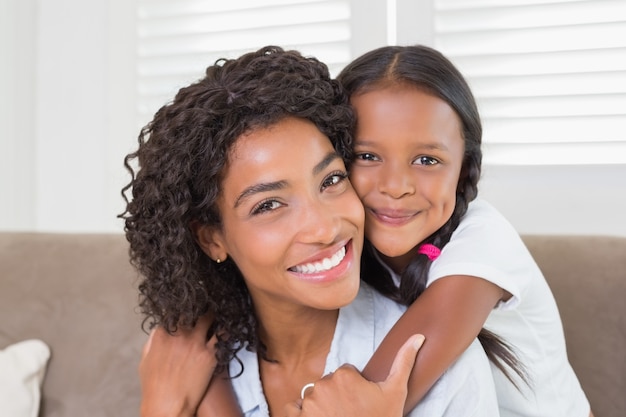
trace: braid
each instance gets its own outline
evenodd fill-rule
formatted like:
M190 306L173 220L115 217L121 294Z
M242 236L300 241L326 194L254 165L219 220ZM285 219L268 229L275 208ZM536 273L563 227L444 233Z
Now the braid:
M528 376L524 366L517 357L513 348L503 339L496 334L483 327L477 337L491 363L495 365L516 388L520 389L508 369L512 369L528 386ZM421 293L425 290L432 261L425 254L416 254L402 274L399 289L399 296L402 303L409 305L413 303ZM458 226L462 218L467 211L468 205L465 199L459 197L457 192L457 203L453 215L440 229L423 242L432 244L441 249L449 242L454 231Z

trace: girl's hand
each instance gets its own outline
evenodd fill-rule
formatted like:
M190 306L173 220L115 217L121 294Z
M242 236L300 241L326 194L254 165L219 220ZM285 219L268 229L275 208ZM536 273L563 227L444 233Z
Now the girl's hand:
M243 417L243 413L238 404L227 370L219 374L215 374L210 382L208 390L205 394L197 410L197 417Z
M215 336L207 342L206 338L208 330L212 320L209 316L203 316L193 329L180 329L172 335L168 334L163 328L159 327L153 329L144 347L139 368L139 373L142 391L141 407L140 412L142 417L190 417L195 415L197 408L207 389L216 366L215 349Z
M351 365L344 365L315 383L314 387L309 389L305 392L304 399L286 406L286 417L346 417L357 416L362 417L369 416L402 417L407 393L407 383L413 367L417 353L423 343L424 339L423 335L414 335L407 340L397 353L386 380L378 383L374 383L367 380Z

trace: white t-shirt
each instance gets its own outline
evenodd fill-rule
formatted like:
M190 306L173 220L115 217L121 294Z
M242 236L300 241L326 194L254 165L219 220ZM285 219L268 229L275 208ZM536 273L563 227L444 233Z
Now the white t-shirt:
M442 376L414 410L408 416L415 417L497 417L499 413L493 378L487 358L478 341L476 339L472 344L461 356ZM345 363L350 363L362 370L388 331L407 308L386 298L366 284L362 282L357 298L348 306L341 309L325 367L325 374L332 372ZM257 353L242 350L237 354L243 363L244 373L238 377L231 380L239 403L246 417L260 417L269 415L269 409L264 395L260 379ZM230 375L236 375L241 369L236 360L230 363Z
M562 324L554 297L542 273L514 228L494 207L482 200L474 200L469 206L467 213L438 258L432 264L429 274L428 285L440 278L453 275L466 275L480 277L493 283L512 294L508 301L500 303L490 314L484 327L501 337L514 348L518 357L525 366L529 377L530 387L518 379L519 392L497 368L492 366L502 416L553 417L588 417L590 410L588 401L568 360Z

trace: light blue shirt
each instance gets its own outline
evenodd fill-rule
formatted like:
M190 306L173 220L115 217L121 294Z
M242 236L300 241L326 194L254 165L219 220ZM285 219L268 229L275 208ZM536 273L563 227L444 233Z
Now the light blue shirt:
M472 344L436 383L409 416L414 417L494 417L499 415L493 378L488 360L479 342L475 340ZM406 308L381 295L362 281L361 287L355 301L340 310L334 336L326 362L325 374L332 372L345 363L349 363L362 370L384 337ZM257 353L241 350L238 354L244 366L243 374L231 380L240 405L246 417L269 417L269 410L260 379ZM231 376L241 372L240 364L233 360L230 365Z

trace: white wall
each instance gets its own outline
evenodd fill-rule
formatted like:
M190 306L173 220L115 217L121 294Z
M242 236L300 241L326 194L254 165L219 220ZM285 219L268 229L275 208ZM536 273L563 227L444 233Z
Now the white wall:
M135 100L135 0L3 0L0 4L0 104L0 230L67 231L121 231L121 222L115 218L123 206L119 191L128 178L122 166L123 156L134 148L137 133ZM522 233L605 234L626 235L626 165L603 166L485 166L481 194L496 205ZM398 17L397 43L428 42L429 8L420 3L397 0ZM379 7L359 10L352 17L364 23L356 26L354 48L356 54L380 45L387 31L387 27L373 27L366 20L387 12ZM410 12L422 16L422 23L405 18Z
M600 234L626 236L626 165L615 165L595 166L591 165L571 166L485 166L479 187L481 195L495 205L513 224L519 232L537 234L543 233L562 234Z
M134 0L105 0L3 0L0 18L2 33L2 69L0 84L4 105L0 115L1 126L0 184L3 203L0 207L0 230L80 231L121 230L120 223L115 217L122 207L118 191L125 178L122 168L122 155L131 148L135 133L134 83Z
M36 9L33 1L12 0L0 3L0 161L0 224L4 229L14 226L23 227L33 224L35 217L34 159L35 115L35 94L36 36L37 32Z

